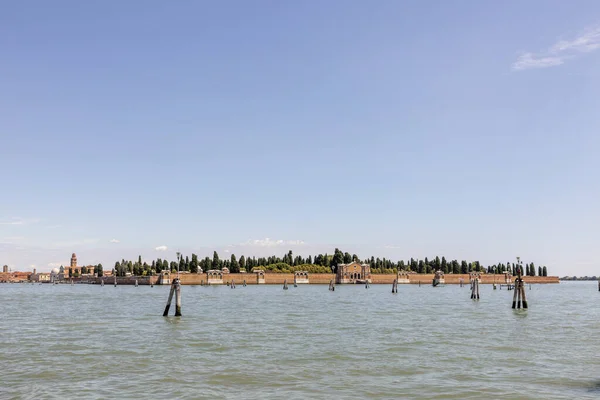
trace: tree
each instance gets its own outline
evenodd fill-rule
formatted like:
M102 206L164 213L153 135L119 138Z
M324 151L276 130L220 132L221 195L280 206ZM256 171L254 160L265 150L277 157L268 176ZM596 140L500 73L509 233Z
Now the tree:
M69 273L68 275L70 279L73 275L73 269L71 266L69 269Z
M239 273L240 271L240 267L235 255L233 254L231 254L230 265L230 272L233 273Z
M221 263L217 252L215 251L213 252L212 269L219 270L221 269Z
M196 254L192 254L192 258L189 264L189 271L192 273L198 273L198 258Z
M547 275L547 270L546 266L543 266L542 271L542 276L546 277Z
M530 265L530 276L534 276L536 275L535 271L535 267L533 261Z
M345 252L343 258L343 263L348 264L352 262L353 260L351 255L347 252Z
M239 264L240 271L247 271L246 266L246 260L244 255L243 255L240 257Z
M398 270L405 270L405 267L404 260L400 260L398 263Z
M353 254L352 257L352 261L355 262L359 262L359 259L357 255L355 254Z
M445 257L442 257L441 262L441 269L444 274L447 274L449 272L448 269L447 261L446 261Z
M344 263L344 256L342 252L337 248L336 248L334 252L333 259L332 257L330 265L331 267L334 274L337 270L337 265L340 264Z
M103 275L103 267L101 263L97 265L97 275L98 277L102 277Z
M542 268L540 265L538 268L538 276L543 276Z

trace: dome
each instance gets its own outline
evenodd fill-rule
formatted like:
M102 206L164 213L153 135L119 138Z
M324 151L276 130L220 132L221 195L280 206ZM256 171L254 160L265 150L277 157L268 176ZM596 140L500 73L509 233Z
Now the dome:
M58 274L59 273L59 269L57 268L53 268L51 272L54 274Z

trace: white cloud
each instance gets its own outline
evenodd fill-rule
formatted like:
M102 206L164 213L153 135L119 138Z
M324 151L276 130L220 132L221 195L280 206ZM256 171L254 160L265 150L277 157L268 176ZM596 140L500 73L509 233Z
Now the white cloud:
M108 242L113 243L119 243L120 241L116 239L112 238L114 239L112 239Z
M10 237L6 237L0 238L0 243L5 244L17 244L15 243L24 240L25 238L21 236L12 236Z
M154 249L157 251L167 251L168 249L168 247L164 245L160 246L159 246Z
M64 264L57 262L50 262L52 263L48 263L47 266L51 268L59 267Z
M23 225L31 223L35 223L39 221L38 219L25 219L18 217L13 217L7 220L0 221L0 225Z
M245 246L266 247L289 246L300 245L304 245L304 241L300 240L271 240L270 238L261 239L249 240L246 242L240 244L240 246Z
M591 29L588 29L572 40L561 40L551 46L545 51L537 53L525 52L520 55L515 63L513 63L512 68L515 71L538 68L546 68L563 64L566 60L574 58L583 53L589 53L594 51L600 49L600 27L596 27Z

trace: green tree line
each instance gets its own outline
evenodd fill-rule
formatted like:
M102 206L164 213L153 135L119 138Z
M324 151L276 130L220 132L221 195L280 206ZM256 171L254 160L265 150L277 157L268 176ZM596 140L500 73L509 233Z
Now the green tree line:
M508 262L504 263L500 262L494 265L482 266L479 261L451 260L438 256L431 258L393 261L385 258L373 257L362 259L355 254L344 252L336 248L332 254L321 254L306 256L296 255L290 250L281 257L275 255L268 257L248 257L241 255L238 259L234 253L227 258L221 259L215 250L212 257L199 258L195 253L190 257L181 255L178 260L174 261L158 258L148 263L142 260L140 255L136 261L122 259L116 262L113 271L119 276L124 276L128 273L138 276L157 274L164 270L196 273L200 271L229 269L230 273L238 273L242 271L250 272L257 268L272 272L289 272L304 270L314 273L335 273L339 264L346 264L355 261L371 265L371 273L377 274L384 273L393 273L398 270L404 270L419 273L431 273L440 270L446 274L466 274L471 272L500 273L509 272L515 276L520 267L514 263ZM534 276L547 276L547 270L545 266L536 268L533 263L523 265L523 275Z

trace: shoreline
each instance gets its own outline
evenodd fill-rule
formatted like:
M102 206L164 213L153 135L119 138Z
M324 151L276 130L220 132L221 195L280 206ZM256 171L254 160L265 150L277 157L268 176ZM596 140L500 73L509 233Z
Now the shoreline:
M266 273L259 283L256 273L234 273L224 274L222 279L211 279L209 283L207 273L180 273L180 285L227 285L233 281L238 286L243 285L244 281L249 285L283 285L285 281L289 285L294 285L294 274L288 273ZM137 280L137 285L170 285L171 279L176 277L172 273L170 277L161 275L153 276L140 276L116 277L117 285L135 285ZM398 279L398 285L414 284L431 285L435 274L409 274L407 280ZM325 285L336 280L336 274L308 274L308 282L298 283L298 285L312 285L316 284ZM104 277L84 277L72 278L73 282L80 284L101 284L103 279L105 285L114 285L115 276L106 276ZM537 276L523 276L524 284L560 284L559 276L541 277ZM392 285L394 280L399 278L396 274L370 274L371 285ZM445 274L445 285L459 285L462 281L464 285L468 285L470 281L470 274ZM504 275L482 274L480 278L480 284L489 284L506 285ZM336 283L336 285L354 285L355 283ZM64 282L70 284L71 278L67 278ZM513 283L516 277L512 277L511 284Z

